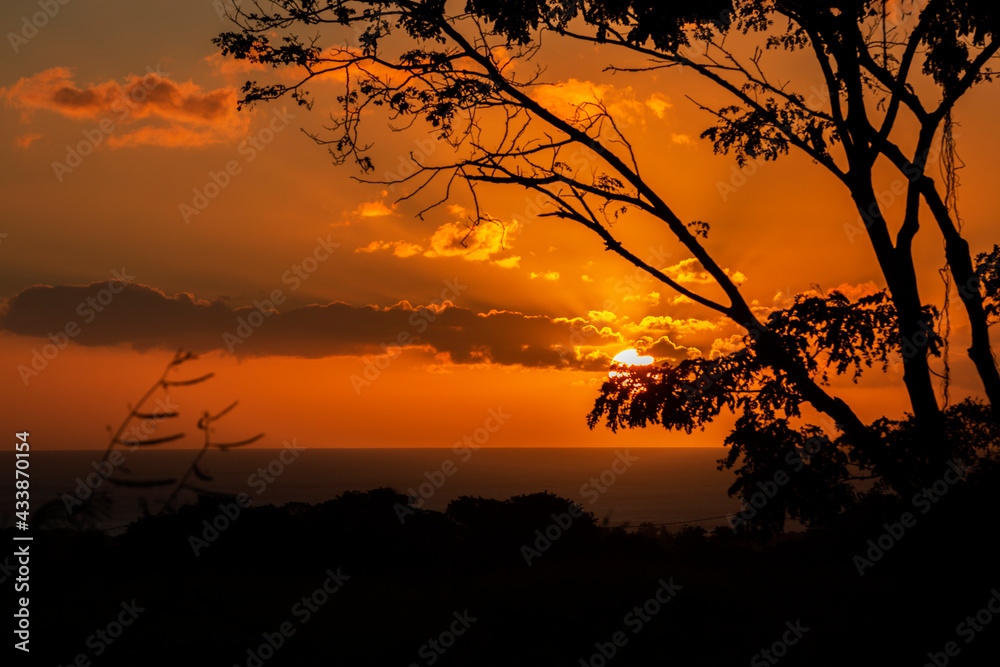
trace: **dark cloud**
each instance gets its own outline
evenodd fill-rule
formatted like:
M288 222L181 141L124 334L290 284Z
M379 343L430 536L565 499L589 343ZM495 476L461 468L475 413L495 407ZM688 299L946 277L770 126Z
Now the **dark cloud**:
M652 356L658 360L666 359L675 362L688 357L701 355L697 348L693 348L685 347L676 343L668 336L664 336L657 338L647 336L640 339L636 342L636 346L640 353Z
M0 95L9 105L25 112L25 122L32 112L40 110L52 111L66 117L95 122L103 119L105 129L112 126L114 133L107 137L108 146L117 147L149 145L168 147L202 146L233 139L246 129L247 119L236 112L236 89L224 88L207 91L192 82L179 82L151 69L144 75L127 77L124 82L110 81L81 87L76 84L71 68L55 67L21 79L9 87L0 88Z
M476 312L450 303L418 307L404 301L390 307L358 306L337 302L281 311L281 304L265 300L235 310L222 301L199 300L187 293L170 296L157 289L141 284L113 281L77 286L33 286L8 299L0 309L0 329L18 335L67 338L83 346L129 345L137 350L186 348L197 352L228 350L239 356L292 356L310 358L398 353L401 348L419 348L457 364L486 363L600 371L608 369L609 357L595 348L622 342L620 336L607 329L598 329L585 320L535 316L509 311Z

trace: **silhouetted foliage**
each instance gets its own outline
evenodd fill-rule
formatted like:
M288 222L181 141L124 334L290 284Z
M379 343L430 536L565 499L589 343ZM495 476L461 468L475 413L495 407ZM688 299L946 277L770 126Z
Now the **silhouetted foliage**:
M986 296L985 301L985 307L991 326L1000 321L1000 246L995 245L990 253L982 253L977 257L976 276Z
M792 426L789 417L801 417L802 398L784 376L760 361L759 340L748 334L737 351L708 358L690 358L677 363L617 369L601 388L601 394L587 420L592 428L603 422L613 431L658 424L667 429L688 432L703 428L726 410L738 416L733 431L725 440L730 449L719 468L735 468L739 480L729 489L749 506L749 499L782 472L790 478L764 508L755 509L748 529L766 537L782 530L786 516L810 525L823 525L857 500L854 481L872 479L874 491L890 490L902 496L940 477L948 460L971 463L1000 446L1000 432L988 405L969 398L945 410L946 438L931 448L913 417L902 420L879 419L871 427L878 446L856 447L846 436L831 441L822 428L816 425ZM891 362L906 353L895 340L894 309L883 291L851 302L837 291L824 297L799 295L790 307L772 313L766 323L779 337L788 355L797 357L821 385L829 384L830 374L849 374L856 383L864 370L874 366L885 372ZM936 334L930 330L930 349L937 350Z
M502 500L463 498L443 513L421 510L401 524L394 508L407 497L388 489L347 493L324 504L248 507L226 524L219 522L221 498L207 497L169 513L142 518L124 534L113 538L90 532L38 531L32 546L32 562L45 576L32 579L32 592L45 603L31 608L37 627L59 627L31 652L46 664L70 664L78 653L91 651L86 640L120 612L123 599L145 610L100 656L101 665L240 664L286 621L295 629L264 665L324 665L332 654L345 664L425 664L419 648L448 628L456 612L468 611L477 621L434 663L442 665L567 665L596 653L595 645L624 630L629 642L614 658L614 665L661 664L665 658L691 665L740 665L779 638L786 621L801 618L810 633L789 652L789 664L832 665L920 664L941 635L984 603L995 583L991 533L980 509L998 503L997 465L973 472L861 579L850 560L909 506L908 500L873 495L838 517L825 529L784 536L764 548L743 543L727 527L710 534L696 526L628 532L581 523L582 531L529 566L519 555L519 536L532 533L549 512L570 507L571 501L542 493ZM682 587L673 600L636 629L623 619L653 596L667 578ZM304 621L293 609L321 585L330 570L350 578ZM961 650L969 664L990 664L999 639L986 631ZM221 527L216 538L196 556L188 543L214 524Z

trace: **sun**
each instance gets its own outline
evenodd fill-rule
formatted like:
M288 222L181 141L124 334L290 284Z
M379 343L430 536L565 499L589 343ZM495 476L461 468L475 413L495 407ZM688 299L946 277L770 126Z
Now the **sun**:
M619 364L627 366L642 366L652 364L655 359L651 356L640 356L636 349L627 349L615 356L612 361Z
M640 356L636 349L626 349L615 356L612 360L613 364L630 367L651 365L654 361L654 357L650 356ZM614 378L627 375L627 372L613 370L609 372L609 377Z

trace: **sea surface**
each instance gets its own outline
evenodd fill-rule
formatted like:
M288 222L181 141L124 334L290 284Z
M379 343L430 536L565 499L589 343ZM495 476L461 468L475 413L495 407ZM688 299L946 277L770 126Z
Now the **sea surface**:
M389 449L303 449L297 452L269 449L210 451L201 459L200 468L212 481L190 478L192 483L217 492L248 493L255 506L270 504L279 506L291 501L319 503L345 492L390 487L405 494L424 497L424 509L444 510L449 501L464 495L503 499L545 490L577 502L607 525L676 524L688 523L708 528L727 524L724 515L740 511L739 501L726 495L734 479L732 471L718 471L716 461L725 454L724 448L485 448L455 452L451 448ZM32 509L66 494L86 493L88 481L109 489L113 500L112 514L103 525L107 530L119 529L138 516L141 496L154 512L162 506L171 488L127 488L104 483L93 467L104 453L95 451L32 451L30 472ZM191 450L123 450L124 461L113 476L127 480L181 477L198 452ZM10 523L12 502L0 511L5 523ZM10 499L14 492L7 481L3 494ZM193 501L193 493L183 492L182 501Z

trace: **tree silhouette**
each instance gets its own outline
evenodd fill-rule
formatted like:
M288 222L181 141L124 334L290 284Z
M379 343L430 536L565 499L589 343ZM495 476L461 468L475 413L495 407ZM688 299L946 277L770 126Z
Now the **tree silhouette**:
M181 491L208 497L229 495L194 485L189 480L192 476L208 483L214 479L198 466L204 454L213 448L224 452L254 443L264 437L263 433L241 441L213 442L211 436L215 429L214 424L237 406L237 401L213 416L205 411L196 426L204 435L203 445L180 478L166 477L152 478L133 475L124 455L139 448L150 448L177 442L185 437L185 433L177 432L158 436L159 427L164 423L181 416L170 400L171 389L195 386L212 379L215 373L175 380L174 375L187 363L199 358L194 353L180 349L175 352L156 381L146 390L134 405L129 404L127 414L115 430L108 424L109 442L100 460L92 463L94 471L89 473L85 482L78 477L76 490L62 493L60 497L43 503L32 516L32 527L69 527L79 529L93 529L109 518L114 500L109 486L136 489L175 487L156 511L173 512ZM138 502L144 515L153 514L148 498L139 497ZM148 407L155 397L155 407Z
M938 333L939 312L921 299L912 247L925 205L944 240L948 277L956 284L974 336L969 353L993 411L1000 409L1000 378L989 340L990 317L995 315L995 289L985 298L981 282L996 288L987 257L976 268L958 216L953 111L958 100L975 85L991 80L999 10L989 3L931 0L921 7L871 0L816 2L710 0L702 3L564 0L470 0L465 3L283 0L232 11L238 29L215 38L224 55L292 72L294 83L245 83L241 106L288 96L311 108L310 83L337 75L345 84L328 134L309 136L328 149L337 164L352 161L374 182L407 186L403 200L425 194L431 201L421 215L466 187L475 205L469 225L500 222L481 205L483 188L515 187L542 197L550 207L540 215L572 221L595 233L605 247L685 297L747 329L743 348L734 354L619 374L606 384L590 418L591 427L604 418L612 428L658 423L691 431L728 409L739 415L729 442L746 472L769 469L761 434L778 445L814 438L818 428L801 423L804 402L827 416L835 443L812 458L831 495L814 506L841 507L849 498L839 491L850 478L874 476L901 494L935 475L959 447L953 418L938 400L928 356L947 352L947 337ZM732 104L706 109L714 121L702 136L742 164L751 159L775 160L795 148L844 185L858 212L888 289L854 303L838 293L798 297L792 307L761 318L709 250L707 223L682 220L645 175L622 124L601 100L581 103L569 118L531 96L542 72L530 62L541 48L542 35L601 46L610 60L620 54L647 59L642 67L609 65L613 71L640 73L682 67L708 80L731 97ZM896 423L865 424L847 403L829 391L829 375L860 372L900 354L904 383L912 410L912 428ZM410 177L377 179L364 119L380 107L406 129L421 121L455 150L442 162L419 161ZM684 286L622 244L613 226L627 215L659 221L706 271L724 296L720 299ZM781 49L817 68L827 89L818 97L766 73L765 53ZM879 160L889 162L906 181L905 211L893 222L876 194L874 172ZM941 140L945 171L943 190L927 173L933 146ZM297 33L319 27L330 32L303 40ZM335 45L353 32L358 46ZM739 34L740 51L725 39Z

